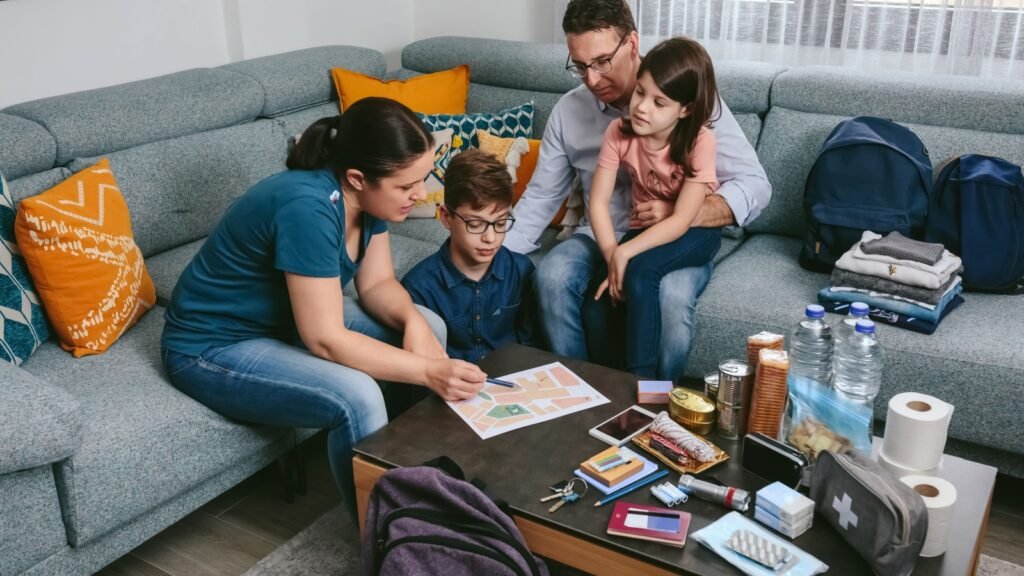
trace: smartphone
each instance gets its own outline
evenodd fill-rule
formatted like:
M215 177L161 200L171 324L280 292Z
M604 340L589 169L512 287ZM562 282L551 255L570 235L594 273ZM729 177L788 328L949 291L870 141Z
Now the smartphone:
M620 446L648 428L655 418L655 414L638 406L634 405L589 430L590 435L608 444L615 446Z

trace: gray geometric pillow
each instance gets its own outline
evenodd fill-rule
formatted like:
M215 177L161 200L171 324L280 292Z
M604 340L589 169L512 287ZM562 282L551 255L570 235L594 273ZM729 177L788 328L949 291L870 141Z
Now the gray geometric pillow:
M44 342L51 336L46 318L29 276L27 268L16 244L14 231L15 207L6 181L0 173L0 360L20 365Z

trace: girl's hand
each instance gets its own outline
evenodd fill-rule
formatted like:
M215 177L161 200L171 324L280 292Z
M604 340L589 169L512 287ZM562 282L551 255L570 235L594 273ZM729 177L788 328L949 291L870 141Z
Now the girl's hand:
M609 286L609 280L607 276L601 283L597 289L594 296L594 301L600 300L601 296L608 290Z
M627 265L632 255L625 245L620 245L613 254L608 266L609 270L607 281L610 295L614 301L621 302L625 300L623 285Z
M447 401L466 400L476 395L485 383L486 375L477 366L461 360L437 359L429 362L427 366L425 385L443 399Z
M417 320L411 321L406 324L403 336L403 349L423 357L434 359L444 359L448 358L446 351L434 334L427 321L420 316Z
M649 228L662 221L674 213L675 205L673 201L657 199L638 203L637 202L631 215L629 224L630 228Z

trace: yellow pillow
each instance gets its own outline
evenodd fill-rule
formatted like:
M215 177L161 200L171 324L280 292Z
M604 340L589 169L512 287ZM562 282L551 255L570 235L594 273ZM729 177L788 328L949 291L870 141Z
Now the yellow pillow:
M134 242L128 209L106 158L41 194L21 200L14 225L17 241L46 313L62 347L77 357L104 352L155 303L155 289L144 263L142 253Z
M494 155L511 167L515 167L513 205L520 199L526 188L536 167L539 157L541 140L531 139L524 140L529 145L524 154L519 147L514 144L516 138L500 138L481 130L477 132L481 149ZM568 198L563 203L549 226L559 228L567 211ZM512 155L515 159L509 160Z
M335 86L340 100L339 105L342 112L358 100L373 96L390 98L405 105L415 112L426 114L465 114L469 87L469 65L461 65L449 70L418 76L403 81L397 80L385 81L356 72L340 68L335 68L331 70Z

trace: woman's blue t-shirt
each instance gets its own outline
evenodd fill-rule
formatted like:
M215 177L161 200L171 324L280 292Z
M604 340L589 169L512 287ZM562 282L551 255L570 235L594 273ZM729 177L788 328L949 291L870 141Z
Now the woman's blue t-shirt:
M298 337L284 275L285 271L304 276L328 278L339 277L343 287L353 278L372 236L387 230L387 223L364 213L362 236L356 262L350 259L345 248L345 228L344 207L338 182L329 170L308 171L290 170L269 177L252 187L231 206L178 280L167 310L162 342L165 347L182 354L198 356L208 348L263 337L291 340Z

